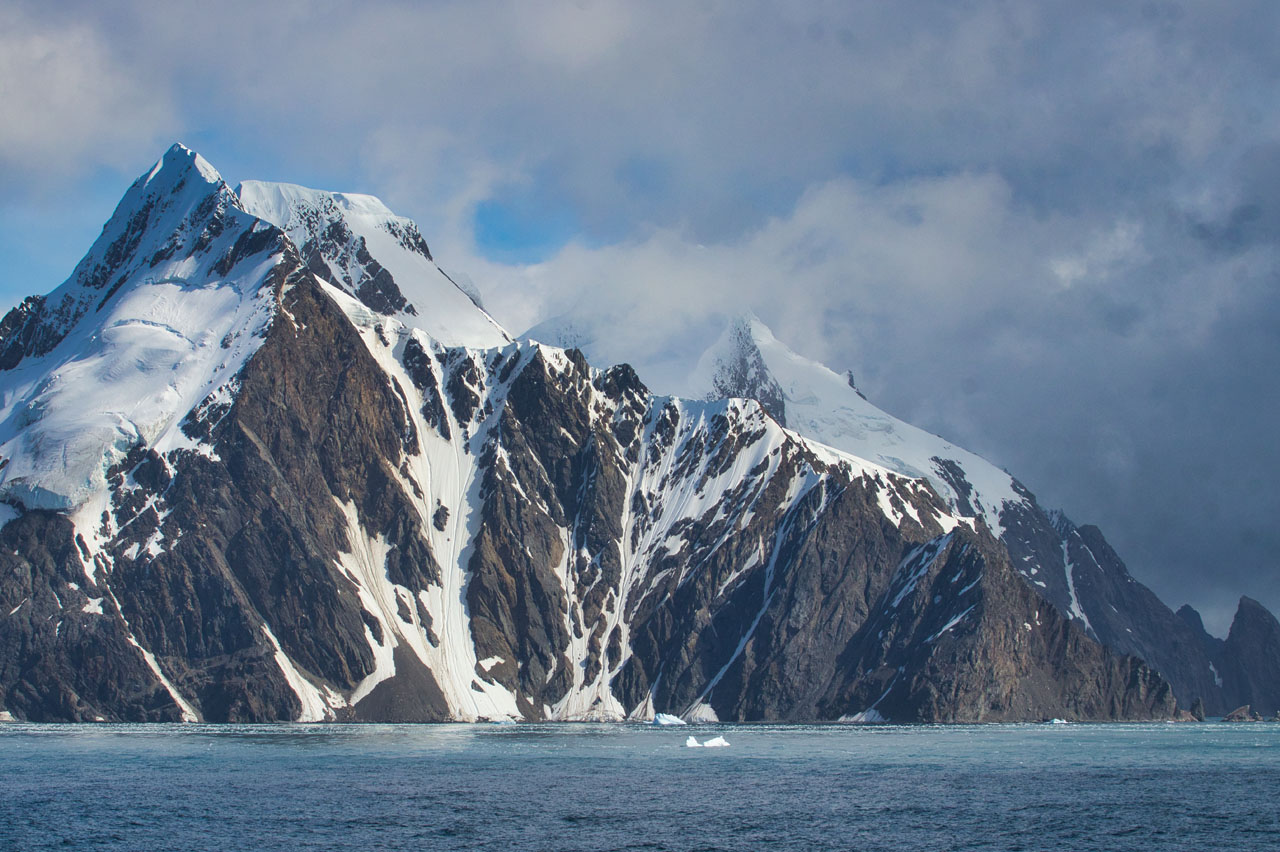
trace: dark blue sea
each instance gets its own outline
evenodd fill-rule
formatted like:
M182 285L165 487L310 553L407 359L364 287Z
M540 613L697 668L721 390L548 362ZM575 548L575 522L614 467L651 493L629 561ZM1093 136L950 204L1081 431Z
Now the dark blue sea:
M1250 850L1280 850L1280 724L1003 725L941 727L548 725L334 726L42 726L4 723L0 728L0 850L68 850L728 850ZM685 748L690 733L700 740L723 735L728 748Z

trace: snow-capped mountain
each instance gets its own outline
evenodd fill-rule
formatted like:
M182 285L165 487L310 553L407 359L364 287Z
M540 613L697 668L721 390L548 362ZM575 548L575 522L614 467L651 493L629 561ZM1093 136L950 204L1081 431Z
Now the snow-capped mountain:
M1033 589L1091 636L1111 648L1144 659L1169 679L1184 707L1200 698L1211 713L1222 713L1246 701L1248 690L1224 685L1205 643L1152 592L1134 579L1095 526L1078 527L1060 512L1044 510L1025 486L986 460L880 410L857 390L849 374L841 375L790 350L756 316L748 314L731 321L719 339L702 355L693 382L706 398L741 397L757 399L778 422L800 434L860 458L871 460L901 475L925 478L956 516L978 518L1006 544L1014 565Z
M781 417L753 399L689 400L653 395L627 365L595 370L579 352L511 338L436 267L417 228L372 198L252 182L232 191L203 159L178 145L132 187L90 253L62 288L25 302L0 322L0 493L7 505L0 541L0 710L19 719L391 720L653 718L924 720L1163 718L1175 712L1170 686L1139 659L1108 649L1031 584L1010 550L1010 499L1035 502L1006 476L931 466L932 457L973 465L967 454L895 421L844 433L798 390L802 371L783 372L764 348L760 359L783 394ZM830 429L834 447L782 427L806 416ZM811 385L814 399L832 399L825 384Z
M892 416L873 405L855 388L849 375L840 375L819 363L800 356L778 340L756 316L748 314L731 321L720 338L701 356L692 385L707 398L742 397L756 399L785 427L858 458L870 460L904 476L925 479L953 510L962 516L979 518L998 535L1001 512L1008 506L1027 504L1026 491L1002 470L978 456Z

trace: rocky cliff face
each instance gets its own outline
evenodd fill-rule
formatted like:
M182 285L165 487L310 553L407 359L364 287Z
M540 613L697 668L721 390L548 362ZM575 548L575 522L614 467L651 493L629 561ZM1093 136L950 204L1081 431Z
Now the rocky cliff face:
M1280 623L1261 603L1242 596L1227 639L1220 646L1217 663L1222 673L1223 690L1231 706L1248 705L1268 718L1280 715Z
M177 721L182 713L149 665L149 661L130 640L130 634L104 590L84 573L83 554L69 520L52 512L34 511L8 522L0 533L0 649L0 703L17 718L35 721Z
M408 270L431 259L409 231L318 203L318 219L304 210L314 190L236 197L203 161L175 148L123 203L113 222L137 221L135 202L170 211L121 243L101 277L120 284L60 315L54 325L33 301L0 325L11 402L5 411L0 488L10 502L0 550L0 708L20 719L390 720L647 718L660 711L707 719L963 721L1048 718L1161 718L1174 711L1170 687L1137 659L1109 651L1029 587L989 525L923 479L788 433L758 402L738 399L697 402L652 395L628 366L594 370L579 352L508 340L464 293L425 300ZM49 463L48 442L76 423L56 419L84 390L52 379L100 365L99 375L155 377L156 340L188 377L154 399L144 423L119 399L99 399L92 430L70 463ZM225 310L196 324L153 300L171 306L190 296ZM444 342L430 331L443 322L481 345ZM212 196L222 227L207 240L203 198ZM113 337L126 327L148 336L141 350ZM49 493L63 501L45 508L23 503L23 495ZM372 257L384 235L408 254ZM206 185L189 204L177 188Z
M892 600L862 632L862 641L849 651L849 668L866 674L850 686L858 704L873 700L877 713L892 718L910 717L930 721L998 721L1056 717L1071 720L1107 718L1147 719L1168 717L1176 707L1169 684L1134 657L1118 654L1093 641L1087 632L1026 586L998 542L987 535L958 535L930 543L899 575ZM930 604L958 588L963 591L950 609Z
M1108 648L1143 659L1170 682L1181 706L1188 707L1201 698L1208 713L1216 715L1227 711L1230 700L1222 694L1212 656L1207 653L1200 632L1165 606L1150 589L1133 579L1123 562L1095 526L1077 526L1060 513L1044 513L1033 500L1030 506L1012 507L1002 516L1006 531L1004 538L1015 564L1022 564L1025 579L1063 614Z

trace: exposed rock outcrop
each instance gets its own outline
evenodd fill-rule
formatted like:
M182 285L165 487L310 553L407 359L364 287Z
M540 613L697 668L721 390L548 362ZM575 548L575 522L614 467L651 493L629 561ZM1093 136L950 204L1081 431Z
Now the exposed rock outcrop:
M1059 512L1045 510L1027 488L990 462L903 422L874 406L853 385L850 379L793 352L750 314L731 321L722 336L705 351L695 372L695 386L709 398L736 394L760 401L774 418L807 436L906 475L926 478L953 514L981 519L1008 548L1013 567L1031 589L1087 634L1118 653L1140 656L1169 681L1183 707L1199 699L1210 713L1222 713L1242 701L1223 677L1222 641L1208 636L1193 609L1174 614L1145 586L1136 581L1096 527L1076 525ZM1263 671L1266 663L1251 659L1252 670ZM573 324L571 313L560 320L561 327Z
M1136 581L1096 527L1087 525L1078 527L1060 513L1044 513L1032 499L1029 504L1009 507L1000 515L1005 527L1004 542L1029 584L1098 641L1114 650L1142 658L1170 682L1182 707L1201 700L1210 714L1223 713L1228 706L1206 641L1208 637L1193 610L1176 615L1146 586Z
M1252 710L1251 706L1247 704L1235 709L1223 717L1223 722L1259 722L1263 721L1263 717L1257 712Z

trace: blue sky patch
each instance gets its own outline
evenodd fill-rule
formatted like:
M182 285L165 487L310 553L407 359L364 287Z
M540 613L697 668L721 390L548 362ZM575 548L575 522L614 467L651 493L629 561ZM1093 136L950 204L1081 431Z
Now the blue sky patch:
M517 195L483 201L477 205L473 216L474 232L477 249L489 259L505 263L530 264L546 260L572 239L579 230L577 219L567 207L545 202L534 197Z

